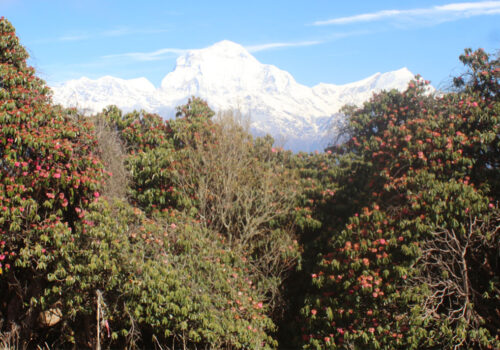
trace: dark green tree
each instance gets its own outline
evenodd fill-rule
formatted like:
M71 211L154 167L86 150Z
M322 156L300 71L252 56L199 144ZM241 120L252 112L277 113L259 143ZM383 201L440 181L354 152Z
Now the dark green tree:
M460 58L469 68L467 78L456 80L458 91L440 96L429 95L427 84L417 77L404 92L390 91L376 95L360 109L346 109L348 142L330 149L336 165L331 178L336 187L334 196L325 196L326 203L312 217L324 218L329 216L321 230L331 233L326 247L315 260L317 265L310 271L311 288L301 314L306 321L302 327L303 345L307 348L498 348L498 304L499 298L498 251L498 144L499 139L498 62L480 50L475 52L468 51ZM325 234L320 233L316 235L321 243Z

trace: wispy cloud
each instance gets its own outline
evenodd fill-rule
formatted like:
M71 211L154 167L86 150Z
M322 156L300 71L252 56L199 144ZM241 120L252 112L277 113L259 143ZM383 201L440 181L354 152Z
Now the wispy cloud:
M500 14L500 1L481 1L476 2L452 3L445 5L422 8L403 10L394 9L356 15L352 16L335 18L327 20L317 21L312 24L316 26L333 25L340 25L364 22L369 22L385 20L409 20L416 21L420 20L426 23L430 22L435 24L448 21L452 21L475 16Z
M155 34L167 32L169 30L164 28L156 29L150 28L142 29L124 27L116 28L97 32L87 32L75 33L67 34L56 38L48 39L44 39L40 42L68 42L81 41L103 37L118 37L130 35L145 34Z
M180 55L195 49L164 48L158 50L149 52L132 52L117 54L105 55L100 58L107 59L114 58L112 59L127 58L136 61L156 61L169 58L173 55ZM253 53L268 50L279 48L309 46L323 43L323 41L316 41L283 42L270 43L255 45L245 46L245 49Z
M124 27L126 28L118 28L105 31L102 32L97 34L96 36L100 36L113 37L130 35L137 34L152 34L163 33L168 31L168 29L151 29L153 28L145 29L128 28Z
M129 34L133 34L133 31L128 28L117 28L115 29L107 30L96 34L96 36L111 37L115 37L124 36Z
M337 32L330 33L328 36L325 37L325 42L328 41L333 41L345 38L356 36L360 36L370 34L374 34L375 32L373 29L371 30L362 29L364 30L345 31Z
M83 34L79 35L67 35L57 38L57 41L79 41L89 39L89 35Z
M115 54L102 56L102 58L106 59L113 58L128 58L137 61L155 61L164 59L172 54L179 55L184 53L189 50L174 48L165 48L150 52L132 52L119 54Z
M323 41L315 40L317 41L310 41L288 42L281 42L271 43L256 45L247 46L245 47L248 51L253 53L256 52L274 49L278 48L291 47L297 47L317 45L323 43Z

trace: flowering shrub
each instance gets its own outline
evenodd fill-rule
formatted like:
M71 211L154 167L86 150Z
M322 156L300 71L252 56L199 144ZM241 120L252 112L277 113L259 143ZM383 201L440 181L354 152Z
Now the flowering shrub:
M213 113L204 101L192 97L185 106L179 106L176 120L163 121L157 115L130 113L123 116L117 108L110 107L97 117L107 121L112 129L117 129L129 152L126 163L132 178L129 194L132 201L148 213L167 215L176 210L181 210L197 220L208 229L222 235L228 248L237 253L248 254L249 273L254 282L269 293L268 299L273 305L277 301L282 277L292 266L297 256L297 246L293 240L289 218L297 191L292 181L294 172L279 165L287 152L272 152L272 143L256 140L229 115L217 122L212 121Z
M14 324L22 323L22 335L26 340L35 327L38 311L47 309L60 298L60 284L54 277L60 269L59 261L66 258L60 249L66 245L74 246L78 222L83 218L85 210L100 195L101 183L104 176L99 158L93 151L94 143L91 126L70 110L66 111L51 105L49 91L42 80L35 77L34 70L26 65L27 53L19 43L11 24L2 18L0 22L0 244L0 295L4 302L0 307L5 322L2 327L10 327Z
M168 218L149 218L140 210L118 200L111 203L101 200L92 204L86 220L85 244L80 245L80 251L72 253L75 257L68 268L72 277L65 277L72 282L64 292L68 313L80 321L86 314L95 319L96 293L100 293L102 311L102 329L101 344L112 346L138 346L149 349L156 342L175 347L179 346L194 347L272 348L276 343L266 334L275 327L266 315L265 297L253 284L249 278L244 256L238 256L224 246L220 238L206 231L197 223L178 212ZM94 324L78 333L80 337L86 336L88 341L97 337Z
M335 195L324 198L330 205L321 207L317 217L332 216L328 221L334 223L327 250L318 256L315 267L310 270L312 285L300 314L306 321L302 328L302 342L306 348L400 348L455 347L498 348L498 326L495 322L495 305L499 299L497 247L498 231L494 226L498 216L495 202L498 198L498 79L499 73L498 60L490 62L486 53L467 51L460 59L471 68L468 81L459 86L459 91L435 97L427 93L426 82L416 79L405 92L389 91L376 95L360 109L345 109L350 119L345 130L350 139L344 144L330 149L338 165L334 170Z

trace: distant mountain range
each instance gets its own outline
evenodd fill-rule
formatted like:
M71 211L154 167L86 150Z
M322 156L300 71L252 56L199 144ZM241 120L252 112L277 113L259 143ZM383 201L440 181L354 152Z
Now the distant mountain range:
M54 92L54 102L92 112L100 112L104 107L113 104L125 111L144 109L149 112L155 112L166 118L175 116L175 107L185 103L190 96L198 96L206 100L215 111L226 110L238 110L251 117L251 131L256 135L270 134L283 143L286 148L296 151L309 151L321 149L335 137L335 127L342 120L338 110L345 104L360 104L369 99L374 92L391 89L403 90L414 76L407 68L385 73L377 73L363 80L343 85L337 85L321 83L311 88L296 82L291 74L272 65L262 64L242 46L230 41L221 41L207 48L189 51L178 58L175 69L164 77L158 89L145 78L126 80L108 76L93 80L84 77L52 87Z

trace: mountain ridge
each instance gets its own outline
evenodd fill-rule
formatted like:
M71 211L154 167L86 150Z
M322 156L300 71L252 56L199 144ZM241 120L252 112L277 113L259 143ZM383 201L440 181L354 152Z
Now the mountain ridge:
M162 79L160 86L156 87L145 78L125 79L106 76L93 80L85 77L75 80L71 80L53 88L54 94L54 102L67 106L80 108L94 113L111 104L115 104L126 112L135 109L141 109L159 114L166 119L175 116L175 107L184 103L193 95L205 99L214 110L238 110L251 117L251 131L256 135L270 134L277 139L286 140L285 147L296 151L310 151L320 149L327 145L326 139L335 137L335 130L331 130L342 118L338 111L345 104L360 104L369 99L374 92L392 88L403 90L414 76L407 68L385 73L376 73L362 80L342 85L323 83L310 87L298 83L290 73L268 64L262 64L241 45L227 40L225 40L203 49L191 50L178 57L175 68Z

